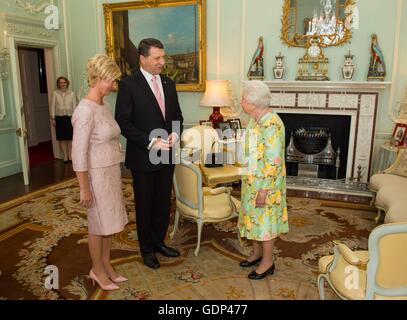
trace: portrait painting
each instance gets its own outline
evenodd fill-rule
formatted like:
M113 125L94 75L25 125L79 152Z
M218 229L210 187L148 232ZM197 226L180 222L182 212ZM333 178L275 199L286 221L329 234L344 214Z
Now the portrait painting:
M205 0L147 0L122 3L104 4L106 35L106 51L118 64L124 77L133 74L139 67L139 59L137 47L141 40L147 38L155 38L161 41L164 46L166 63L162 73L172 79L176 84L178 91L204 91L206 63L205 26Z

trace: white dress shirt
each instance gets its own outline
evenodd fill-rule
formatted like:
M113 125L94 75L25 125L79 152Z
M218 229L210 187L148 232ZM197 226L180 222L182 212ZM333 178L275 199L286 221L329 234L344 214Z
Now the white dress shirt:
M51 108L51 118L54 119L56 115L57 116L72 116L73 112L76 107L76 98L74 92L68 90L65 92L59 91L61 90L58 90L54 91L53 96Z
M155 96L155 94L153 84L153 79L154 75L145 70L141 67L140 66L140 70L150 87L150 88ZM165 104L165 97L162 84L160 75L156 75L157 81L161 94ZM157 138L153 138L147 148L149 151L154 143L155 143L156 139ZM178 136L175 132L175 141L179 140L178 139Z
M141 66L140 70L147 81L151 89L155 96L155 93L153 85L153 79L154 75L153 75L147 71L145 71ZM162 97L165 104L165 98L162 84L160 75L156 75L157 83Z

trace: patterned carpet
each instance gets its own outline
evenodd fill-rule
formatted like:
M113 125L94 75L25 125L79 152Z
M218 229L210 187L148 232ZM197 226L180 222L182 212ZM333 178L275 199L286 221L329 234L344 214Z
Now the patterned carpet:
M196 258L193 253L196 243L196 225L183 219L173 240L168 239L167 244L181 250L181 258L171 259L158 255L162 267L155 271L142 264L138 249L131 179L123 179L123 190L130 223L123 232L115 236L113 243L112 260L117 270L129 278L129 282L120 285L121 289L113 292L105 292L93 286L87 274L91 265L87 245L86 213L78 203L78 187L76 180L72 179L0 205L0 300L29 299L119 299L127 300L160 299L180 300L197 299L223 300L228 299L319 299L316 284L318 258L333 252L332 240L339 239L353 249L366 249L369 232L374 228L375 212L366 207L309 199L288 198L290 232L277 240L275 248L276 274L260 281L250 281L247 277L248 271L237 266L240 260L250 253L249 243L239 241L235 227L236 219L223 223L205 225L203 232L201 250ZM59 289L49 290L44 286L45 276L44 271L47 265L57 265L59 273ZM329 291L327 298L336 299ZM173 205L172 214L176 211Z

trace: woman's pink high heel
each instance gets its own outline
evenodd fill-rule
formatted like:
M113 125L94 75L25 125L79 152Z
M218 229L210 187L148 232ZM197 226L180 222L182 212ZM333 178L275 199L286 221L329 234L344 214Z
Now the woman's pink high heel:
M111 280L116 283L122 283L128 281L128 278L127 278L123 276L119 275L115 278L110 277Z
M89 276L92 280L94 286L95 284L95 280L103 290L110 291L120 289L120 287L113 283L106 285L101 284L100 280L98 279L96 275L93 271L94 270L90 270L89 275Z

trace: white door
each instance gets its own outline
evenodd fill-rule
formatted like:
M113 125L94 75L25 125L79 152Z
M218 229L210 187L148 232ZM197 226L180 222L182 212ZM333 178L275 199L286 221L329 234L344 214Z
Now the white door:
M53 54L53 48L44 48L45 60L47 77L48 91L49 110L49 114L51 114L51 108L53 91L55 90L55 78L54 74L55 74ZM54 157L60 159L64 158L62 150L59 143L56 139L55 127L51 126L51 133L53 149Z
M29 184L29 158L28 153L27 134L22 93L21 84L20 74L20 70L18 58L18 51L14 39L10 39L10 56L12 72L11 71L12 80L12 84L14 93L15 101L16 116L17 128L16 133L18 137L19 146L22 168L24 180L24 184L27 185Z

